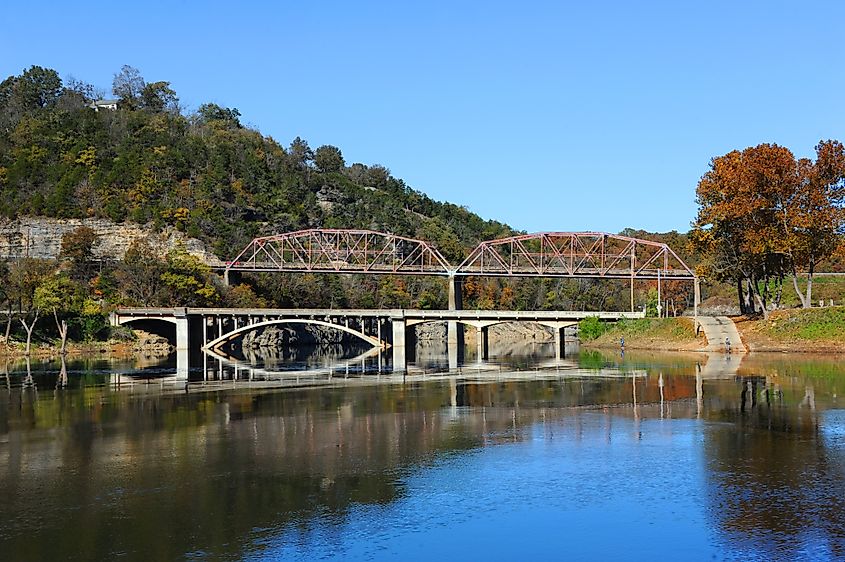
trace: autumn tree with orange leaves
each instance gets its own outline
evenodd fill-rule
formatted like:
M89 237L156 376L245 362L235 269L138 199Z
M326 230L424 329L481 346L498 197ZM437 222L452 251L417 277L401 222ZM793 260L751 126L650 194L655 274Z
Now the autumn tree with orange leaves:
M769 309L779 307L785 277L791 277L794 288L805 308L811 305L812 293L812 277L819 262L833 254L842 238L845 216L842 211L845 192L845 151L839 141L823 141L816 148L816 162L806 159L797 160L789 149L773 144L763 144L714 158L707 173L701 179L697 188L698 215L691 237L694 244L707 255L701 272L717 280L735 282L743 314L760 310L767 317ZM807 293L802 295L797 282L799 270L808 273Z

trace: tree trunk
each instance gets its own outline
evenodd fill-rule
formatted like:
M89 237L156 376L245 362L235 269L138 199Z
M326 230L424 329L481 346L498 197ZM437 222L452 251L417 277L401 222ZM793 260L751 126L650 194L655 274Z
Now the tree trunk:
M757 303L761 308L764 320L768 320L768 311L765 302L760 294L759 289L756 282L749 281L749 289L751 290L753 297Z
M25 353L27 357L30 355L31 343L31 339L32 333L37 322L39 314L38 314L37 310L31 324L28 325L24 318L21 319L21 323L22 323L27 333Z
M13 319L13 312L12 314L13 306L10 300L9 305L7 319L5 334L5 344L7 353L10 349L10 340L9 342L11 326Z
M61 340L61 346L60 353L64 356L66 353L66 345L68 329L67 322L64 320L59 320L56 310L53 310L54 317Z
M737 278L736 283L737 293L740 309L742 315L748 314L744 292L744 280L741 278Z
M806 300L804 295L798 286L797 273L794 269L792 276L793 285L794 289L800 301L803 308L807 308L808 304Z
M806 299L804 305L805 308L810 308L812 305L812 288L814 269L814 260L811 258L809 262L808 273L807 285L806 292Z
M747 312L747 314L756 314L756 307L753 301L753 286L751 278L746 278L746 286L744 292L744 300Z

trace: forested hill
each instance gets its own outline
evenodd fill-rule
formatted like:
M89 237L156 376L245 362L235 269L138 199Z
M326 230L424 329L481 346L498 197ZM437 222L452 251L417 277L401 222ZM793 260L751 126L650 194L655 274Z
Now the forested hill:
M101 218L150 226L151 231L175 228L203 241L223 260L229 260L254 237L310 227L367 228L431 241L455 265L479 242L514 233L503 223L485 220L455 204L437 202L391 175L385 166L346 163L339 148L327 145L313 149L298 136L287 146L241 124L239 110L206 103L192 113L185 112L167 81L147 82L130 66L115 74L111 91L117 106L89 84L62 79L55 70L33 67L0 82L0 217ZM125 305L174 306L226 306L444 308L449 300L444 281L437 278L374 278L370 276L247 275L237 287L224 287L206 267L175 249L163 257L144 244L132 244L121 263L92 264L92 248L100 242L90 229L81 228L62 237L59 259L37 264L30 260L0 265L0 302L13 303L25 310L40 310L36 293L54 297L79 337L97 332L83 321L86 310L101 320L111 307ZM628 308L631 296L622 284L591 280L531 279L469 279L463 287L464 307L476 308L600 310ZM656 302L656 290L638 286L637 307ZM672 298L681 311L689 302L689 291L679 289ZM51 283L40 288L42 277Z
M366 228L430 240L453 262L480 240L511 234L511 229L499 222L487 221L457 205L435 201L396 178L382 165L347 164L339 148L327 145L313 149L299 136L286 146L241 124L238 110L207 103L191 114L181 109L176 93L166 81L146 82L137 70L126 66L114 77L112 90L118 109L91 106L104 95L91 85L72 80L63 83L57 71L34 66L17 76L9 76L0 85L0 213L10 218L31 215L64 218L99 217L163 227L168 224L206 242L224 260L255 236L311 227Z

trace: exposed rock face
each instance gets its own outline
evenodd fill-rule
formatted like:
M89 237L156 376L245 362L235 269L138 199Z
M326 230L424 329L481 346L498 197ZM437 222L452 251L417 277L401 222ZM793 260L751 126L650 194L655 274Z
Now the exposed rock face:
M248 332L242 338L241 345L243 349L279 348L297 345L346 344L351 336L341 331L321 326L307 324L300 326L270 326Z
M525 340L544 341L554 341L554 336L552 331L536 323L524 322L511 322L490 326L488 335L489 341L521 341Z
M323 185L320 190L317 191L316 196L318 205L325 211L329 212L337 205L342 205L344 201L344 196L342 192L327 185Z
M417 341L441 341L445 342L447 338L447 326L446 322L429 322L413 326L414 334Z
M538 324L512 322L493 325L489 329L488 336L489 342L521 341L525 340L544 341L552 341L554 337L551 331ZM420 342L427 341L440 341L445 342L447 338L447 322L429 322L413 326L416 340ZM465 326L465 341L471 341L467 338L475 337L475 329L471 326Z
M141 330L133 330L138 339L133 346L133 350L144 352L151 355L158 356L167 355L172 352L174 348L167 339L167 338Z
M94 257L98 259L116 260L122 259L129 245L135 240L144 239L162 256L181 243L188 252L198 257L211 266L221 263L205 246L201 241L189 237L171 227L159 233L154 232L150 225L140 225L132 223L117 223L104 219L56 219L40 217L31 217L12 220L0 218L0 259L15 259L25 257L56 259L60 252L62 236L81 226L86 226L94 230L100 238L94 249Z

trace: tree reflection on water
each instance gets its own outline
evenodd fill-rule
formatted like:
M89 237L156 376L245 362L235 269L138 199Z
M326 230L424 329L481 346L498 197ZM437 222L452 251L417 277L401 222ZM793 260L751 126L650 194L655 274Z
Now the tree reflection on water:
M638 441L661 424L694 420L673 430L700 432L702 439L672 443L699 451L704 460L699 493L711 526L731 549L779 557L787 553L843 556L843 494L845 446L841 432L824 429L842 426L836 399L840 379L825 366L744 362L737 372L720 378L704 378L700 356L589 356L587 369L525 375L442 375L423 380L391 379L385 384L330 384L282 389L232 385L224 390L209 391L204 385L170 386L157 380L114 385L110 374L126 367L102 362L7 366L5 399L0 402L0 519L0 552L13 553L12 559L109 558L119 554L163 560L188 556L241 557L281 530L338 532L358 516L355 506L395 506L411 500L408 479L445 458L472 457L474 450L561 438L567 447L621 447L611 434L628 427ZM632 475L647 490L668 478L666 474L619 474L627 483ZM514 452L513 466L526 462L525 451ZM567 462L578 462L577 449L568 450ZM665 454L685 456L685 452L670 448Z

